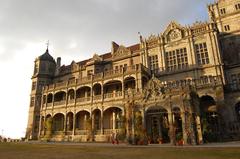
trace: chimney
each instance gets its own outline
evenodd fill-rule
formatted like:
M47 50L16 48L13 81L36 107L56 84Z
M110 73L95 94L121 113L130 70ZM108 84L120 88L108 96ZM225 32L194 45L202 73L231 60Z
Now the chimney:
M61 57L58 57L57 60L57 68L60 68L61 66Z
M57 59L57 63L56 68L55 75L58 75L59 74L59 70L61 66L61 57L58 57Z

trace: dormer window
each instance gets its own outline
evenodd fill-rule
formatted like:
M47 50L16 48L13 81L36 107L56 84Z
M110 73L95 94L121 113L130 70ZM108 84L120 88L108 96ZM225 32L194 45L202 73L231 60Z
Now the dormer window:
M224 8L220 9L221 16L222 15L226 14L226 10L227 9Z

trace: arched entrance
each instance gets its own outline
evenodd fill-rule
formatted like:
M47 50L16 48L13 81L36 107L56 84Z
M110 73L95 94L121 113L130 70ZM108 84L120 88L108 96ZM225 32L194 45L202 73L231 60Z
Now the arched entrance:
M59 113L55 115L54 114L53 121L53 125L52 128L54 134L55 132L55 134L64 130L64 115L60 113Z
M81 111L77 113L75 119L76 117L75 121L76 119L75 124L75 129L76 127L75 134L78 135L83 135L87 134L87 131L91 131L92 130L92 126L90 117L90 113L87 111Z
M183 123L181 115L181 111L179 107L174 107L172 111L174 119L173 117L173 124L174 134L176 142L179 142L183 137L183 132L182 121Z
M169 128L168 118L168 114L167 110L161 107L152 107L148 109L146 113L146 122L147 134L149 139L151 143L166 143L170 142L170 139L168 134Z
M203 138L204 142L214 142L218 141L219 133L220 132L219 125L219 114L217 113L217 109L215 100L210 96L202 96L200 99L200 103L201 119L201 123L203 135Z
M70 112L67 114L67 118L65 119L67 119L66 126L66 130L68 131L72 131L73 129L73 114L74 113Z
M97 132L97 131L101 129L101 111L99 109L95 109L92 113L92 117L93 123L92 122L93 126L93 131Z
M111 107L111 108L106 109L103 114L104 118L103 116L103 125L104 129L119 129L121 126L120 119L122 115L122 110L119 108L115 107Z

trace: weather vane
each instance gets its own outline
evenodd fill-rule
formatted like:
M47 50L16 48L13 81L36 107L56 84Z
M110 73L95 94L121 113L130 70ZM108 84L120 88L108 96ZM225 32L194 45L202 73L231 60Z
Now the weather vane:
M49 39L46 44L47 46L47 50L49 47Z

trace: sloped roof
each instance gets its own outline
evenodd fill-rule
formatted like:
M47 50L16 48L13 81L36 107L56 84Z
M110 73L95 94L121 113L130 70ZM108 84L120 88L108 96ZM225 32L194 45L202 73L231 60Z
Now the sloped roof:
M47 49L45 53L38 57L39 60L46 61L55 62L54 58L50 55L48 49Z

